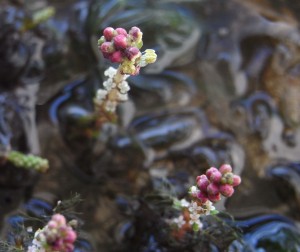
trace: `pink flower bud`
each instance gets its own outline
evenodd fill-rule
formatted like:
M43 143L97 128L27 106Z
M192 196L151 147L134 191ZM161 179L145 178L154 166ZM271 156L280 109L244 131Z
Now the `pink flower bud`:
M205 175L197 181L198 188L202 191L205 192L207 192L207 188L210 183L206 176Z
M102 53L111 53L115 51L113 44L110 42L105 42L101 44L100 49Z
M116 48L120 48L123 49L127 47L127 40L126 36L122 35L119 35L115 36L113 40L114 40L114 44Z
M72 231L74 230L69 230L64 240L68 242L69 243L73 243L76 239L77 237L76 232Z
M116 28L116 31L118 35L122 35L127 36L127 31L125 29L121 28Z
M63 240L62 239L58 239L53 243L52 247L54 250L58 250L58 251L62 248L64 244L63 245Z
M109 59L110 59L110 58L112 54L113 53L106 53L102 52L102 53L104 57L104 58Z
M223 196L227 197L231 197L234 192L233 186L226 184L224 185L220 185L220 192Z
M219 169L219 171L223 174L230 172L232 172L232 168L231 165L227 164L223 164Z
M218 169L214 167L209 168L206 172L206 175L209 180L210 180L210 177L212 173L218 171Z
M142 35L142 34L141 30L137 27L132 27L129 32L129 33L132 37L134 40L140 39Z
M60 214L56 214L54 215L53 215L51 220L55 222L59 225L66 225L66 220L64 216Z
M219 183L221 180L222 176L221 172L217 171L214 172L213 171L210 177L210 181L214 183Z
M119 51L117 51L113 53L109 58L111 61L111 62L116 63L120 63L122 60L122 53Z
M108 27L104 29L103 34L105 38L107 41L111 41L114 35L114 29L112 27Z
M53 229L58 227L56 226L58 226L56 221L52 220L50 220L47 225L48 225L49 229Z
M49 233L45 233L46 240L48 244L50 244L56 241L57 239L56 233L54 232L47 232Z
M140 50L136 47L130 47L126 49L125 53L126 57L130 60L134 60L139 56L141 55Z
M219 193L219 189L218 185L217 185L213 183L212 183L208 185L207 190L208 195L215 195Z
M219 193L215 195L208 195L208 199L212 202L215 202L220 201L221 197L220 193Z
M207 179L206 175L202 174L204 175L197 176L196 179L197 184L199 180L202 179Z
M237 175L233 175L233 181L232 186L238 186L241 182L241 177Z
M197 198L203 203L204 203L208 200L208 196L207 193L200 191L199 191L197 195Z

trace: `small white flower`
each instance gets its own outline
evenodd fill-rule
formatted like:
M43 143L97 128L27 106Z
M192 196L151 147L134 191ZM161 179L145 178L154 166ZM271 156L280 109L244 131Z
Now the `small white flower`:
M190 215L190 219L189 224L193 226L194 225L198 226L197 227L197 231L198 230L202 229L203 225L200 220L200 218L199 220L200 214L195 213L191 213Z
M100 101L102 101L106 96L108 92L106 90L102 89L98 89L96 95L96 99Z
M181 228L186 222L181 214L178 218L174 218L173 220L173 224L174 223L179 227L177 228Z
M105 110L109 112L115 112L117 105L118 104L114 101L107 101L105 105Z
M198 219L199 220L190 220L189 224L190 222L190 225L195 225L193 224L197 225L198 229L199 230L203 228L203 226L202 222Z
M199 191L197 187L196 186L192 186L190 189L191 194L192 193L197 192Z
M191 224L195 223L199 221L200 214L194 212L190 214L190 224L193 225Z
M180 203L182 208L183 207L187 208L191 205L190 204L187 200L183 199L181 199Z
M125 81L122 81L122 82L118 84L118 87L122 94L123 93L127 93L130 89L130 88L127 81L123 80Z
M103 85L107 91L109 91L113 88L117 86L116 85L113 81L114 80L110 78L108 79L107 80L103 82Z
M45 249L41 247L38 247L34 245L30 246L29 245L27 252L45 252Z
M47 251L43 248L44 246L42 245L46 242L46 238L43 234L42 231L44 230L40 229L39 229L35 232L34 236L34 240L33 238L31 246L29 246L27 252L45 252Z
M127 94L118 93L118 100L121 101L127 101L128 99L128 94L126 93Z
M118 70L112 67L109 67L108 69L104 71L104 75L110 78L112 78L116 75L117 71Z
M214 211L215 209L215 207L214 207L212 202L208 200L207 200L204 205L203 211L204 210L206 215L209 215L211 211Z
M146 62L146 56L144 55L142 55L138 64L140 67L145 67L145 66L149 64Z
M201 206L197 206L199 205L195 202L192 202L189 208L189 211L192 213L196 213L197 215L197 212L202 210L202 207Z
M199 192L199 190L196 186L192 186L191 188L190 186L189 193L194 197L196 197Z

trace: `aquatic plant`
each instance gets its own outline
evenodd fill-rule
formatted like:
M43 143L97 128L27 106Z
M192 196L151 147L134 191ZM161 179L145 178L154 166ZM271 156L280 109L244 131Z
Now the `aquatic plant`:
M143 44L142 38L143 34L138 27L132 27L128 32L122 28L116 28L108 27L104 29L103 34L98 41L99 49L105 58L109 60L113 63L118 63L120 64L118 68L109 67L104 73L107 79L103 84L104 89L98 89L96 96L94 100L97 114L98 113L100 121L113 121L117 118L115 112L118 104L127 100L128 100L128 92L130 88L126 79L131 75L135 75L139 74L140 68L156 61L157 56L154 50L148 49L143 52L139 51Z
M187 201L186 199L174 200L174 206L181 211L180 216L167 221L174 227L174 235L180 239L187 232L192 231L197 232L201 230L203 226L200 220L202 216L219 213L212 204L221 200L221 194L225 197L231 197L235 190L232 188L238 186L241 182L241 177L232 173L232 167L228 164L223 164L219 169L212 167L207 170L205 175L201 175L196 178L197 184L190 187L189 192L192 201Z
M74 249L74 243L77 237L77 235L69 223L67 223L65 217L60 214L54 214L50 220L45 227L36 231L31 246L29 246L27 252L50 252L54 251L67 252L72 252Z
M11 251L28 252L68 252L75 251L83 245L85 244L91 246L91 244L85 238L81 237L81 220L76 217L78 213L74 211L74 209L78 203L82 201L80 194L71 194L71 198L57 201L55 207L47 201L37 198L33 198L31 199L23 205L20 212L8 217L8 229L4 231L7 239L6 241L0 241L0 251L3 252Z
M138 196L133 199L120 196L117 200L117 204L121 210L128 219L119 226L118 234L121 248L119 251L126 251L132 249L136 251L163 251L226 251L232 242L236 240L240 242L242 235L239 228L235 224L233 217L225 211L218 211L214 205L216 201L212 202L208 198L204 200L201 195L206 189L201 184L201 190L196 180L196 184L190 187L183 186L182 182L177 181L175 176L163 178L153 178L150 191L144 191ZM235 187L241 181L240 177L232 173L230 165L224 165L217 169L212 167L205 172L209 174L213 171L219 171L224 178L230 175L236 177ZM222 195L220 191L224 184L228 185L228 182L214 182L208 179L209 184L213 184L218 188L218 192ZM185 188L185 193L181 190Z

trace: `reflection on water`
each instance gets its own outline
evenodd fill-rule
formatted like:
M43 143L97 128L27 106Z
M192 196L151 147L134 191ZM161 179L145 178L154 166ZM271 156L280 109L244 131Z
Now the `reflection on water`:
M51 212L57 200L69 198L71 193L80 193L84 201L77 205L82 232L75 251L175 251L179 249L183 251L220 251L230 244L230 251L299 251L300 247L298 223L299 219L299 138L300 112L299 17L294 1L242 1L238 0L186 1L91 1L52 1L45 3L56 7L55 16L31 29L23 30L32 9L22 5L22 1L6 1L0 4L0 129L1 153L11 149L40 154L50 160L51 170L39 178L35 175L0 162L0 215L7 218L2 226L3 236L13 239L9 230L28 220L13 211L20 209L32 217L40 217ZM174 194L182 198L195 177L211 166L219 166L223 163L231 163L236 173L242 176L243 181L232 198L219 204L218 209L226 209L238 220L230 225L243 231L240 239L209 242L205 241L201 245L191 238L189 244L173 244L164 232L160 207L167 209L169 200L160 196L146 200L144 195L153 193L162 181L167 181ZM93 97L96 89L102 86L103 72L108 65L97 51L97 39L104 26L125 27L140 26L144 34L146 47L157 49L158 61L138 76L129 78L131 88L130 101L119 107L119 125L107 125L102 131L89 119L93 109ZM229 238L233 234L224 229Z
M276 251L280 252L289 251L293 252L299 251L300 247L299 230L293 223L292 221L282 216L274 215L262 215L262 216L251 218L241 221L238 220L236 223L237 226L242 229L244 234L243 239L240 243L236 241L232 244L230 250L233 251L241 251L245 252L249 251L259 251L263 252L268 251ZM248 245L243 244L244 242Z

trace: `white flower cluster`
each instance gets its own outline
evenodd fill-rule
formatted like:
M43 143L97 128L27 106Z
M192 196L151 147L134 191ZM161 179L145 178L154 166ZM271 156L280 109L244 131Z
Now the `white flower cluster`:
M112 67L109 67L108 69L104 71L104 75L110 78L112 78L116 75L117 71L118 70Z
M180 203L182 208L188 208L190 206L190 202L186 201L188 200L182 199L181 198Z
M109 78L103 83L104 89L101 89L97 90L96 99L97 104L102 105L104 105L104 109L109 112L115 112L117 106L119 102L123 102L127 100L128 100L128 92L130 88L127 81L125 80L127 79L129 75L123 75L122 81L116 82L115 77L117 74L117 69L113 68L114 67L109 67L103 74Z
M32 243L30 247L29 245L27 252L46 252L46 251L43 245L46 241L46 237L42 235L42 229L38 229L35 233L34 238L32 241Z
M185 223L186 225L186 221L185 221L183 216L181 215L177 218L172 219L172 223L176 224L178 227L179 228L181 228Z
M215 211L216 210L211 201L207 200L203 205L202 209L202 213L203 211L205 215L210 215L212 211Z
M198 203L192 201L191 203L184 199L183 198L180 202L181 208L185 208L188 209L190 214L189 219L189 224L199 230L203 227L203 225L200 220L200 213L198 212L202 212L203 208L197 204ZM178 216L180 217L174 218L170 221L171 223L176 225L179 230L184 225L187 223L183 215Z
M208 200L204 203L200 205L198 205L198 203L194 201L189 202L184 199L179 200L181 201L177 201L179 206L183 209L187 209L189 212L189 218L188 223L196 230L198 230L202 229L203 225L200 220L201 215L210 215L212 211L215 211L215 207L214 207L212 202ZM168 221L172 224L175 224L179 229L188 222L186 220L185 220L183 215L180 215L176 218L174 218ZM190 191L191 194L196 193L197 189L196 187L192 187L191 186Z
M197 231L198 230L202 229L203 225L200 221L200 216L199 212L202 211L202 207L197 205L197 203L192 201L189 208L188 209L190 213L190 219L189 224L193 226L196 226Z

